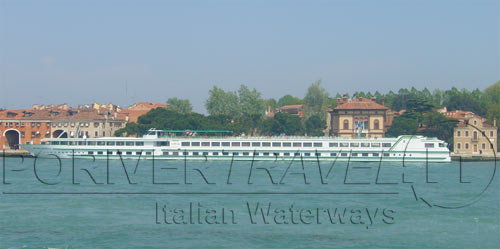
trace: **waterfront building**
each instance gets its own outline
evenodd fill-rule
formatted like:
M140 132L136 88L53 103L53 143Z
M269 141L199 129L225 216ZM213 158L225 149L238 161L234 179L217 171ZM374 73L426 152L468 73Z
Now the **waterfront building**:
M460 121L454 129L454 154L467 157L474 156L490 157L494 155L493 151L497 152L497 133L496 120L493 121L493 125L486 123L487 120L469 111L465 111L457 110L458 111L447 112L443 114L447 117L456 119Z
M333 109L329 109L330 121L330 134L337 137L352 138L377 138L384 137L387 129L391 124L392 120L396 113L383 105L376 103L374 99L370 99L361 97L350 99L349 100L345 94L342 98L337 98L337 106Z
M51 121L50 117L46 111L34 110L5 110L0 112L0 149L18 149L20 144L27 143L40 144L42 138L51 138Z

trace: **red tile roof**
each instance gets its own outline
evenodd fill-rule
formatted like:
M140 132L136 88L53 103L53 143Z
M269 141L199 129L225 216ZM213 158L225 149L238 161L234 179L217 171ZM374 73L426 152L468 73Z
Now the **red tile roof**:
M379 104L372 100L366 98L360 97L359 98L348 100L344 102L342 102L334 109L339 110L388 110L389 108Z

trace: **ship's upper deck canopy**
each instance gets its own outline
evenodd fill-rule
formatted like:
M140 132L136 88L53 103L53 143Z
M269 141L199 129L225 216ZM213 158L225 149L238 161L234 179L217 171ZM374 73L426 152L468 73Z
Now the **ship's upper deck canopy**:
M159 137L183 136L227 136L233 133L229 130L158 130L153 128L153 129L148 130L148 131L145 135L145 137L152 137L150 136Z

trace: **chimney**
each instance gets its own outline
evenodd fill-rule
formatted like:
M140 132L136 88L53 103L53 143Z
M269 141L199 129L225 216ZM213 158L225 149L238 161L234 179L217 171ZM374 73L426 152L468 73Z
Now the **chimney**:
M385 105L385 98L382 98L381 100L381 104L384 105Z
M344 103L347 102L348 96L347 98L347 94L344 94L342 99Z

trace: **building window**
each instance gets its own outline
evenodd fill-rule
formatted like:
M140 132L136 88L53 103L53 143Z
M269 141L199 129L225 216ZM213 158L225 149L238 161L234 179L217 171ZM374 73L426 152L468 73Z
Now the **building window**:
M493 137L494 136L494 132L492 131L490 131L490 137Z
M343 123L343 129L345 130L349 129L349 121L348 120L344 120Z
M465 149L469 149L469 144L467 143L465 143Z
M460 137L461 136L461 132L459 131L457 131L457 137Z
M467 131L465 131L465 137L468 137L469 136L469 132Z
M474 120L473 122L476 127L477 124L477 120Z
M95 131L95 137L98 137L98 133L99 132Z
M457 143L456 147L458 148L456 149L461 149L461 143Z
M482 149L484 150L486 148L486 144L484 143L482 143Z
M375 120L374 123L374 129L377 130L379 129L379 120Z
M102 136L105 137L105 131L103 131Z

